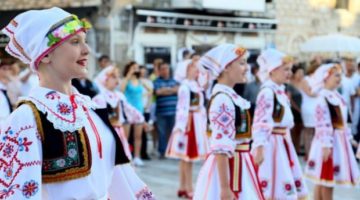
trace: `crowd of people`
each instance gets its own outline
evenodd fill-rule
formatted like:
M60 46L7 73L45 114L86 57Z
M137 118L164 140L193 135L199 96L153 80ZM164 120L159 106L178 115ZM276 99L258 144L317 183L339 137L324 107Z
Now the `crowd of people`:
M317 56L309 64L299 63L289 56L275 49L264 50L257 58L257 62L248 64L249 50L230 44L222 44L201 55L191 49L183 48L179 51L178 65L173 68L160 58L154 59L151 70L132 60L122 67L117 67L106 54L98 58L99 71L93 79L88 78L86 65L90 51L86 43L86 32L91 26L58 7L44 10L24 12L13 19L2 31L11 38L6 50L18 60L9 58L1 60L0 69L0 152L0 198L20 199L24 197L38 199L141 199L156 199L133 170L133 166L146 167L144 160L174 158L179 159L179 182L178 197L190 199L305 199L308 195L305 177L315 183L314 199L331 199L334 187L338 185L360 185L359 167L355 158L357 148L360 159L360 63L351 57L336 60L325 60ZM194 191L192 183L192 162L204 159ZM305 169L300 165L298 155L304 155ZM30 67L21 70L21 61ZM32 33L38 37L29 38L27 33ZM68 192L56 193L60 189ZM35 27L41 24L41 29Z

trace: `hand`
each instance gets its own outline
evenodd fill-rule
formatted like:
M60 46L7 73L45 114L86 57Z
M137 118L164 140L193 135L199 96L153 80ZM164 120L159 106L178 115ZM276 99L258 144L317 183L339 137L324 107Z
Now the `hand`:
M135 67L131 67L126 75L126 78L129 79L132 77L135 72Z
M324 147L323 150L322 154L323 158L323 161L327 161L329 159L331 152L331 148L327 147Z
M257 147L255 151L254 162L257 166L260 166L264 160L264 147L262 146L258 146L260 147Z
M225 187L227 188L222 188L221 190L220 199L223 200L235 200L237 199L235 195L230 189L229 187Z

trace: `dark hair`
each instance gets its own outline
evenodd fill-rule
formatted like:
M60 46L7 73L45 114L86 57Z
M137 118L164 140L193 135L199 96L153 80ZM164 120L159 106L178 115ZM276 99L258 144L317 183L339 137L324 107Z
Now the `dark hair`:
M158 67L160 71L160 68L164 65L168 65L168 67L170 67L168 63L164 62L162 62Z
M131 67L135 64L137 63L135 61L131 61L127 63L124 68L123 75L125 77L129 71Z
M292 73L294 74L299 70L303 70L305 73L305 70L304 63L297 63L299 64L295 64L292 68Z
M259 65L257 63L253 63L251 66L251 74L255 75L257 69L258 71L259 69Z
M191 54L190 58L192 59L193 57L198 56L202 56L198 53L196 52L192 54Z
M190 52L189 50L184 50L182 54L182 58L184 58L191 53Z
M98 58L98 62L101 62L106 59L106 60L110 60L110 57L107 55L102 55Z

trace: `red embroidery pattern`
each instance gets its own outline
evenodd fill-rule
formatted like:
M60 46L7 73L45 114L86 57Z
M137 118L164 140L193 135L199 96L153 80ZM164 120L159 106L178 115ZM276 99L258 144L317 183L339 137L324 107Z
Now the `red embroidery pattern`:
M217 111L210 112L211 122L215 129L220 130L223 132L227 131L229 133L230 131L229 137L231 137L234 135L235 131L235 122L234 124L235 119L233 115L234 111L235 110L230 110L224 103L218 108L220 109L216 112ZM222 136L217 136L220 134L217 134L216 138L220 140Z
M6 188L0 192L0 196L5 198L15 193L14 189L18 189L20 187L19 184L15 184L13 183L16 178L21 171L28 167L37 166L35 165L41 166L42 162L39 160L34 160L29 162L25 162L19 158L19 153L22 154L29 152L31 145L34 143L27 138L29 137L19 137L22 132L29 129L34 128L33 126L25 126L20 128L16 133L10 127L5 131L0 144L0 155L4 155L0 157L0 173L5 173L0 179L0 184ZM24 155L21 156L24 157Z
M44 96L48 99L52 99L50 100L59 99L61 98L59 94L55 91L52 91L48 93Z
M254 122L267 122L265 117L267 113L267 112L271 107L272 104L268 101L266 99L265 95L261 95L258 100L256 106L254 118Z

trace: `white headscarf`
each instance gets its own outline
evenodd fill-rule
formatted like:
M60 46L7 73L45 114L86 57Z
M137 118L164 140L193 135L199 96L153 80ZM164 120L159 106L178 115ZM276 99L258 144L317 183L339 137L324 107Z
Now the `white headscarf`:
M79 32L91 28L90 24L84 21L80 21L77 17L57 7L53 7L53 8L41 10L32 10L24 12L16 16L2 31L5 34L11 39L5 49L9 54L19 59L26 64L29 64L32 70L36 71L41 59L58 46L73 35Z
M182 82L185 78L186 80L188 66L192 63L192 60L191 59L187 59L187 60L182 61L178 63L176 69L175 68L174 79L178 82Z
M283 53L275 49L269 49L262 51L258 58L257 57L257 62L259 66L259 69L258 76L261 82L265 82L269 78L270 72L286 63L291 62L291 61L290 57Z
M330 73L330 70L337 64L333 63L328 63L330 64L324 64L319 67L318 67L309 80L309 84L311 87L312 92L315 93L319 92L324 86L325 79L329 77Z
M236 45L230 44L222 44L213 48L200 58L200 64L211 73L212 79L216 79L227 66L232 62L237 59L241 57L246 57L246 59L249 55L248 51L244 48L235 46Z

